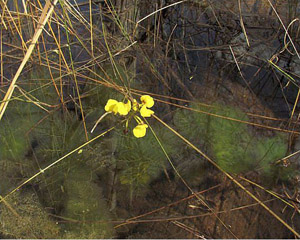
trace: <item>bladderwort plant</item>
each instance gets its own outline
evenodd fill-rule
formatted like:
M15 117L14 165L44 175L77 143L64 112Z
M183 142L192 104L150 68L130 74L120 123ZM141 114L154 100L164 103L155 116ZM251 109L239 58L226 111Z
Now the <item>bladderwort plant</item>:
M42 182L47 185L47 190L52 191L49 183L43 178L49 174L53 180L57 183L58 175L62 175L60 184L54 184L57 189L65 189L69 196L68 202L64 206L64 211L62 216L67 218L75 218L75 222L69 221L70 226L66 226L68 237L75 238L89 238L87 237L99 238L109 236L100 231L101 226L99 222L102 219L89 213L92 211L96 213L100 212L105 206L102 207L103 202L99 202L100 189L92 182L95 179L90 179L91 173L95 168L76 163L75 169L75 161L85 161L93 158L93 163L100 168L103 166L103 171L107 171L105 164L115 161L119 163L117 167L113 166L112 169L119 174L119 179L121 183L129 185L140 183L144 184L154 179L164 166L165 155L164 151L153 151L153 148L149 148L156 140L153 134L145 134L153 127L157 132L158 138L164 143L163 147L168 154L172 159L172 153L178 154L178 145L170 144L170 136L175 135L182 140L196 151L195 158L197 161L201 151L192 145L192 142L198 145L208 140L211 151L208 155L212 155L219 165L228 172L233 174L242 172L253 166L251 162L248 166L247 162L254 158L258 160L255 164L265 172L269 172L270 164L280 156L285 155L281 152L285 151L285 145L280 138L272 138L269 142L261 138L260 145L249 144L252 136L248 134L247 130L241 126L230 122L220 121L201 115L202 119L193 116L190 111L182 117L186 117L186 128L182 127L181 129L177 126L181 133L191 140L191 143L175 132L167 131L172 128L164 124L160 129L147 123L146 119L148 115L153 116L156 120L160 121L150 108L149 103L139 103L130 97L126 97L123 101L116 97L107 90L107 88L103 88L105 92L109 93L109 97L100 94L98 85L101 81L94 82L88 80L86 85L95 86L90 93L98 92L94 97L85 96L87 86L85 86L82 100L87 105L82 107L79 99L78 99L81 115L84 116L83 109L85 110L87 121L87 125L92 122L90 110L98 111L99 106L98 102L101 101L102 110L108 98L112 98L106 104L106 111L101 117L98 122L107 115L121 123L126 123L126 130L132 126L132 134L123 134L119 128L120 124L105 131L89 141L80 144L83 140L82 136L87 134L81 127L81 122L62 116L58 111L52 117L48 115L52 114L52 109L58 110L60 108L49 107L47 116L47 121L37 127L35 126L32 132L39 141L39 145L34 149L34 153L38 158L38 163L42 163L41 168L38 173L29 178L28 174L21 176L27 180L15 189L19 189L36 178L35 185L40 187ZM51 25L44 27L48 35L57 45L51 43L51 49L47 47L48 43L46 38L39 39L39 43L47 43L44 45L45 51L37 47L37 54L33 54L29 62L43 64L47 64L50 72L55 69L60 72L60 78L51 78L54 86L57 87L57 95L62 95L63 81L60 82L62 75L66 74L74 76L86 68L93 72L97 70L96 66L101 65L108 61L101 58L102 53L107 53L106 49L108 50L108 54L104 54L103 56L109 55L110 64L115 65L114 60L116 56L122 57L127 54L134 58L132 79L139 79L135 74L139 72L136 66L140 65L140 58L135 56L135 50L131 52L131 46L135 45L140 45L141 41L132 42L130 38L138 35L138 30L143 35L143 29L147 29L148 38L145 42L148 44L152 42L151 31L154 22L154 31L158 33L154 35L154 42L158 47L161 43L166 42L164 36L160 42L160 36L159 32L165 34L165 31L160 31L159 24L162 26L170 20L163 22L164 18L159 17L161 10L166 10L184 2L190 5L190 1L177 1L166 6L158 6L157 3L142 4L146 11L140 11L139 7L129 1L117 1L122 3L122 7L118 8L118 6L114 7L113 1L104 1L106 6L101 6L101 16L103 11L106 18L114 18L113 23L114 34L111 38L108 27L101 28L97 26L108 26L107 22L97 22L97 14L93 14L98 10L92 8L93 1L87 1L90 5L90 19L88 23L88 16L84 15L79 11L70 3L73 1L60 1L60 7L51 18ZM26 132L31 126L26 126L19 121L15 123L9 122L12 131L5 131L3 128L3 135L7 136L5 145L10 147L4 152L0 152L0 156L5 152L5 158L9 158L11 163L24 164L28 163L28 157L24 158L28 151L27 146L30 142L24 141L22 131L17 129L14 132L14 126L18 126L27 127ZM36 14L40 12L41 6L37 6L33 3L29 5L29 1L21 1L33 10L28 11L29 15L23 14L14 15L16 11L12 11L7 15L8 8L4 8L3 15L1 12L1 26L8 25L12 32L23 28L19 34L11 34L13 38L17 39L22 38L25 28L21 21L18 22L23 16L32 20L33 27L38 19ZM69 49L76 45L68 40L68 46L63 39L67 37L63 34L59 35L54 33L51 27L56 27L56 23L61 29L66 30L71 39L77 39L81 49L89 50L90 58L92 65L84 66L81 63L78 69L71 58L71 63L64 58L75 56L75 54L71 55ZM191 41L194 34L190 35L189 31L185 31L184 24L180 24L185 33L179 36L184 40L183 45L181 39L176 39L177 24L174 20L174 34L170 34L169 41L167 41L167 46L172 46L171 49L176 49L178 42L183 47L185 56L189 57L189 52L185 45L187 42L185 36L191 36ZM28 60L36 41L43 28L38 28L35 35L31 34L32 41L28 42L29 47L18 73L14 79L10 89L14 89L16 80L21 87L25 81L18 80L18 75L22 72L24 65ZM121 81L121 75L118 70L114 69L114 74L120 78L120 84L109 77L105 73L105 80L101 83L107 83L108 87L119 85L129 89L137 89L132 84L128 84L129 81ZM48 0L46 6L38 25L42 26L44 22L45 16L50 16L47 14L49 8L53 9L54 6L57 1L52 1ZM6 50L2 55L2 44L6 46L6 41L3 37L1 28L1 70L3 69L2 65L6 66L6 57L10 55ZM14 59L23 58L26 51L26 45L24 41L23 47L11 45L17 50L21 53L14 52ZM153 62L147 58L146 64L151 66L151 71L158 73L157 75L161 75L160 69L156 63L157 61ZM52 51L57 53L60 58L53 62L49 55ZM243 134L235 139L231 137L231 132L240 132L237 130L242 130ZM70 100L77 102L76 96L81 97L78 86L76 90L77 93L71 96ZM81 36L80 25L84 27L84 32L90 33L90 37L85 35ZM65 165L60 165L53 169L53 174L48 170L60 162L65 162ZM107 161L101 161L105 151L112 150L107 155ZM142 29L134 29L133 35L129 26L135 26L141 25ZM146 91L147 80L142 78L143 85L141 90ZM99 146L103 142L112 145L111 149ZM103 140L96 143L95 140L109 132ZM170 62L176 62L166 50L166 59L171 57ZM7 175L7 179L15 179L6 171L2 172ZM187 154L187 158L186 162L195 169L189 160L190 155ZM203 126L202 132L200 127L195 124L194 120L198 120L198 123ZM1 75L1 83L6 82L3 72ZM12 91L8 91L8 97L3 100L9 100L11 96ZM13 231L19 231L23 237L24 232L20 231L23 228L17 228ZM11 172L17 172L14 164L12 164ZM166 81L164 86L171 87L171 82ZM121 88L116 87L117 93L123 92ZM225 172L231 181L239 181L234 179ZM1 105L6 107L8 101L3 101ZM245 191L247 190L240 185L239 182L234 182ZM217 24L211 24L208 28L215 28ZM11 3L11 1L2 1L4 5ZM106 44L106 48L101 48L104 40ZM9 101L9 107L12 107L14 101ZM43 226L39 224L35 224L37 229ZM97 235L92 235L94 228L97 232ZM208 5L202 7L211 8L210 4L202 3ZM58 237L56 236L45 234L46 237ZM61 9L64 14L62 18L60 18ZM165 96L170 95L161 90L160 94L163 92ZM185 5L185 8L184 13L189 12ZM254 198L260 204L264 206L262 202ZM66 98L60 102L67 103ZM202 11L201 14L193 14L196 16L202 16ZM116 35L119 29L122 34ZM223 29L218 29L218 32L224 32ZM126 9L126 14L123 13L122 9ZM198 27L199 22L197 17L196 23ZM149 19L149 25L144 20ZM244 141L237 141L236 139L244 139ZM15 28L11 23L16 22ZM126 7L133 4L133 8ZM183 19L176 15L176 19ZM221 28L225 24L218 24ZM39 55L39 62L35 57ZM87 146L93 142L94 146ZM239 161L244 157L245 157L245 161ZM44 177L37 180L37 176ZM214 18L219 17L217 12ZM184 130L191 131L185 134ZM26 237L35 237L28 234ZM191 26L192 22L186 21ZM156 94L152 90L150 94ZM45 220L45 228L48 223ZM132 17L127 19L128 14ZM142 56L146 54L143 50ZM92 102L93 106L87 103ZM52 146L47 143L54 143ZM196 170L195 174L200 175ZM216 39L216 43L221 42ZM94 79L86 78L89 80L96 80ZM56 95L52 99L57 99ZM12 119L8 117L8 122ZM114 125L110 121L109 125ZM248 146L247 151L244 146ZM88 157L83 157L86 155L91 155ZM68 170L68 174L65 174L66 170ZM120 200L123 195L119 195ZM44 235L39 235L40 239ZM157 53L156 48L153 52ZM108 71L104 66L105 72ZM95 206L96 202L100 205ZM153 5L150 9L147 7ZM122 41L125 38L127 42ZM188 62L186 66L190 67ZM7 151L10 148L12 152ZM185 14L189 17L192 15ZM224 39L228 40L229 36ZM110 84L113 82L117 85ZM22 118L26 119L23 114ZM73 154L72 158L68 157ZM12 192L20 193L13 190ZM252 198L254 197L247 192ZM52 206L47 204L46 207ZM33 219L34 223L38 222ZM227 113L219 113L225 115ZM117 130L111 132L112 129ZM207 12L208 9L203 9ZM157 85L158 82L153 82ZM28 188L23 190L28 191ZM92 223L87 220L92 220ZM129 49L130 51L123 51ZM162 74L164 80L166 79ZM85 125L85 118L83 122ZM34 123L39 120L31 122ZM168 29L164 27L164 30ZM75 83L77 84L75 77ZM236 116L230 116L237 118ZM74 226L74 232L72 225ZM49 103L49 101L44 102ZM17 235L12 236L17 237Z
M215 157L216 161L221 168L230 173L238 174L256 170L269 179L276 178L283 179L287 179L292 173L288 171L281 171L277 166L273 165L275 161L284 157L287 150L287 145L283 135L277 134L272 137L257 136L244 124L195 112L191 112L186 110L180 110L175 113L174 119L175 125L182 134L190 137L195 142L203 148L206 148ZM213 109L201 108L206 110L213 114L217 114L225 117L229 117L243 121L248 119L246 115L240 109L228 106L227 107L215 105ZM191 106L194 109L201 109L195 104Z
M121 102L116 101L118 100L113 99L109 99L105 105L105 109L106 113L105 113L100 117L91 131L92 133L96 127L103 118L107 115L111 113L114 113L115 115L119 114L121 116L127 116L126 123L126 133L128 128L128 124L132 118L139 124L133 129L133 135L137 138L141 138L145 136L146 134L146 129L148 128L148 124L140 118L150 117L154 114L154 110L148 109L154 106L154 101L152 97L148 95L143 95L140 97L141 103L138 103L136 99L131 100L127 99L127 103ZM137 116L139 112L141 117Z

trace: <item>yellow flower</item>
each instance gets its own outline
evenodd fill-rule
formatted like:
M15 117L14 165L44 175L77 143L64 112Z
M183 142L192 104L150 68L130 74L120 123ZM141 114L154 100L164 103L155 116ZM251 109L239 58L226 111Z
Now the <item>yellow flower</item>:
M140 99L142 103L142 104L149 108L150 108L154 105L154 101L152 97L148 95L143 95L143 97L142 95Z
M126 104L122 102L119 102L113 99L109 99L105 107L105 111L110 112L114 112L115 114L119 113L121 115L127 115L131 109L131 102L128 100Z
M133 130L133 133L135 137L140 138L145 136L146 134L146 128L148 128L148 125L146 124L141 124L137 125Z
M131 103L129 100L126 104L122 102L119 102L117 103L118 111L119 114L124 116L128 114L131 108Z
M131 109L131 101L129 100L128 99L126 105L125 103L127 111L128 113Z
M140 108L140 113L142 117L151 117L152 114L154 114L154 111L151 110L146 107L146 105L143 105L141 109Z
M116 114L118 111L118 105L117 107L118 102L117 101L113 99L109 99L105 107L105 111L110 112L114 112Z

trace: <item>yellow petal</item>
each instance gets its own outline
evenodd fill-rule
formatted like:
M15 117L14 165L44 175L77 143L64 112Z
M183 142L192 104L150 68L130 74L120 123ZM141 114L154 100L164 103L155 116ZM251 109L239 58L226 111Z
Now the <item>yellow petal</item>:
M126 104L125 103L127 110L128 113L131 109L131 102L129 99Z
M140 108L140 113L142 117L151 117L152 113L153 115L154 113L155 112L149 109L148 110L145 104L144 106L142 106L141 110Z
M105 107L105 111L110 112L114 112L115 114L119 113L121 115L127 115L131 109L131 102L128 100L126 104L122 102L119 102L113 99L109 99Z
M127 106L122 102L118 102L117 105L117 112L121 115L127 115L128 113Z
M133 129L133 133L135 137L140 138L145 136L146 134L146 128L149 126L146 124L140 124L138 125Z
M148 95L143 95L142 97L141 95L141 99L140 97L142 103L147 107L150 108L154 105L154 101L152 97Z
M114 112L116 115L117 111L117 106L118 102L117 101L113 99L109 99L105 107L105 111L110 112Z

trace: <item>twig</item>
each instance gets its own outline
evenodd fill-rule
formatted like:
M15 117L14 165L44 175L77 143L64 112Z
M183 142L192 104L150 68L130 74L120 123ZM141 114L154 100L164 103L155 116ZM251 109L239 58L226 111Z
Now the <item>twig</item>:
M45 25L54 9L54 7L58 1L59 0L53 0L51 4L51 0L48 0L44 8L41 16L36 30L31 43L23 59L21 64L18 69L11 83L9 88L6 93L4 98L0 106L0 120L1 120L14 90L16 82L22 71L25 65L29 59L36 44L38 39L40 36L42 32Z
M254 200L257 202L274 217L299 238L300 234L287 223L274 212L265 204L258 198L248 190L238 181L230 174L225 171L216 163L203 152L188 140L181 135L167 124L155 115L152 115L155 119L166 127L181 139L189 146L197 152L215 167L223 173L234 183L239 187Z
M288 32L288 31L279 15L273 5L270 0L268 0L269 3L274 12L278 18L288 37L296 53L296 54L300 60L300 56L295 45L294 44L294 43Z
M250 45L247 34L244 24L242 16L241 4L241 0L238 0L238 3L240 15L240 22L243 32L245 36L248 47L250 47Z

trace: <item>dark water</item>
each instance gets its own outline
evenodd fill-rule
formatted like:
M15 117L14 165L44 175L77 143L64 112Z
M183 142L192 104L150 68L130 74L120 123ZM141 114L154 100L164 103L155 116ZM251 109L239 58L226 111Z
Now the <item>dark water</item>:
M250 15L259 15L259 8L262 4L257 0L254 4L247 7L244 4L242 11L248 13L250 17L245 19L245 24L249 18L250 20L247 28L251 44L250 48L246 46L245 38L240 25L238 16L227 14L232 18L222 23L223 27L221 29L212 15L212 11L210 7L205 8L198 4L180 4L166 10L165 16L162 20L163 33L162 37L166 40L171 36L172 42L177 42L169 59L177 66L175 70L186 85L189 86L191 79L201 85L202 79L209 74L234 81L239 83L246 87L250 87L257 95L278 117L288 118L293 107L297 94L298 89L293 83L286 87L288 80L284 75L277 70L271 67L266 61L273 56L278 55L278 60L277 64L282 68L287 70L294 77L296 86L299 80L299 60L296 55L292 56L286 52L279 54L284 45L283 41L284 33L276 18L271 18L272 23L267 24L266 28L251 30L256 27L251 25L253 20ZM89 61L91 57L82 47L76 39L72 39L72 45L71 49L74 60L78 67ZM89 5L87 1L83 0L70 1L74 8L80 12L88 21L89 18ZM242 59L240 66L243 79L233 61L229 47L231 44L238 57L242 54L249 57ZM99 13L99 6L104 6L104 4L100 2L92 5L94 13ZM79 35L86 36L86 30L83 26L75 29ZM221 1L217 1L215 12L229 11L225 8L220 10ZM15 1L8 1L7 7L12 10L16 10ZM63 29L61 36L62 45L67 42L66 36ZM18 0L18 7L20 12L24 12L22 1ZM12 76L9 70L5 77L9 80ZM294 4L297 15L300 4ZM24 41L28 40L31 36L25 33ZM11 49L4 44L3 49L4 52ZM65 54L68 62L71 60L69 54ZM112 22L105 16L104 16L108 24ZM224 6L231 1L223 1ZM60 3L55 7L60 11ZM216 2L212 1L210 6L214 6ZM271 15L272 11L268 10L268 15ZM219 21L223 20L221 15ZM255 35L259 35L257 40ZM51 49L51 44L47 48ZM44 4L45 0L40 2ZM101 26L98 27L101 32ZM296 46L299 46L296 40ZM229 59L231 64L227 63Z

